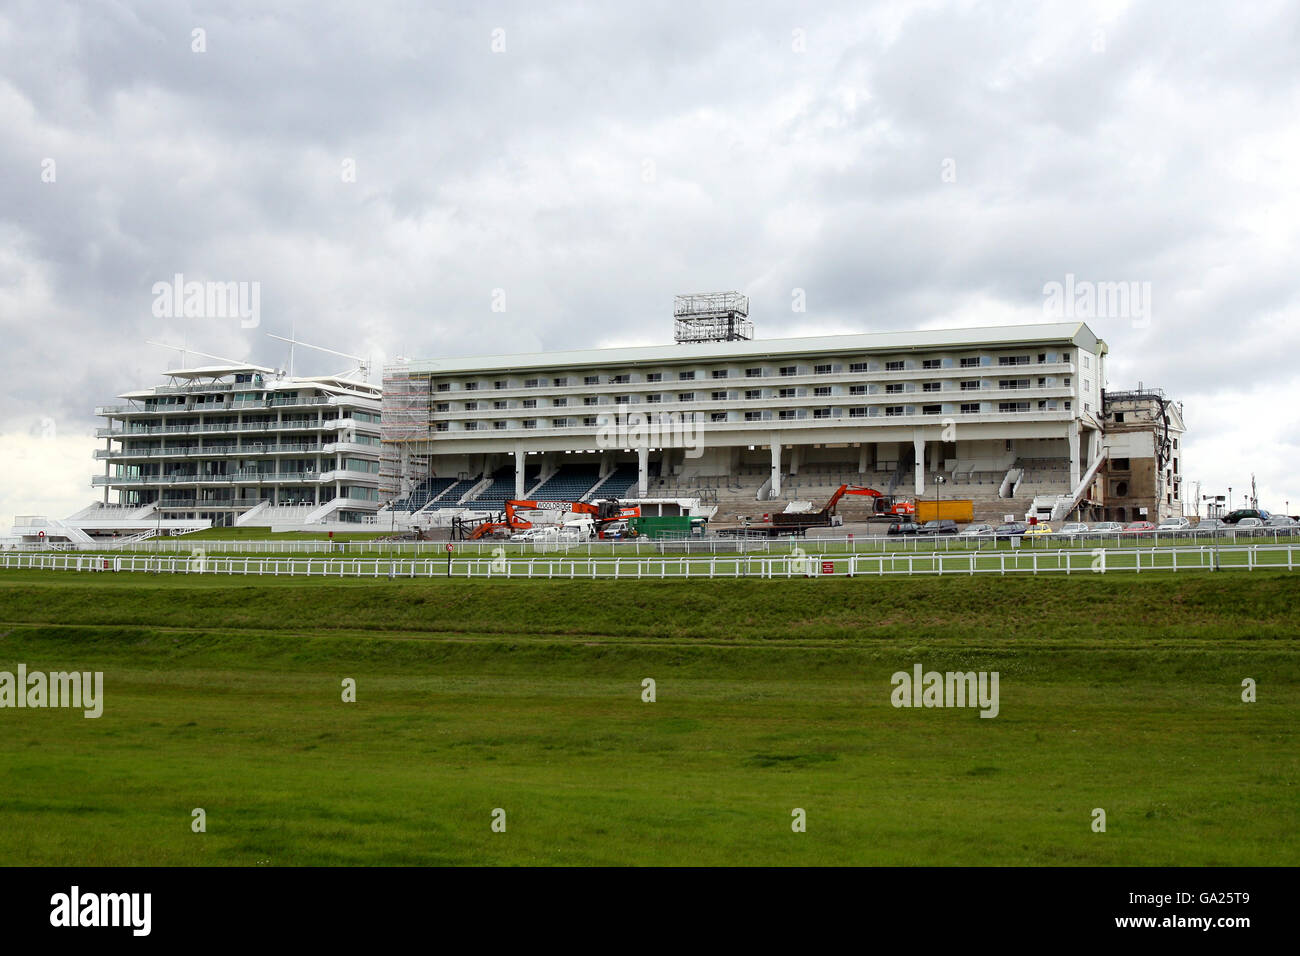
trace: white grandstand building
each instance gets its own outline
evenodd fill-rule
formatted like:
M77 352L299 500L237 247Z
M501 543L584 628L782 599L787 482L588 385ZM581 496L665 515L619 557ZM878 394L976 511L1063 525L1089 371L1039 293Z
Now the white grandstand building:
M105 539L182 533L216 526L254 525L282 531L301 526L353 525L373 517L379 506L379 481L381 389L342 377L291 377L261 366L227 364L167 371L164 384L122 394L123 403L95 408L108 422L95 433L105 444L93 456L103 462L103 474L92 477L92 486L102 490L102 499L64 520L32 516L17 518L10 536L28 543L40 540L85 545Z
M1083 322L751 340L745 297L729 293L678 298L676 345L408 361L385 368L383 510L417 516L457 507L493 511L507 498L586 500L597 498L700 497L717 504L719 521L780 510L777 501L827 495L841 482L869 485L888 493L972 498L984 520L1025 513L1047 500L1047 513L1057 518L1094 507L1093 484L1105 456L1101 414L1107 347Z

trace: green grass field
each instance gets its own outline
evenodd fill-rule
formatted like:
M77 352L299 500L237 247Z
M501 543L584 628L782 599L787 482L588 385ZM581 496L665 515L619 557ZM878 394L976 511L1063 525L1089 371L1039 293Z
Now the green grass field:
M0 709L0 864L177 865L488 864L974 864L1295 865L1300 862L1298 580L1286 573L701 582L269 579L22 571L0 573L0 670L103 670L105 713L96 721L69 710ZM918 663L928 669L1000 672L1000 716L989 721L972 709L894 709L889 675ZM1258 681L1258 703L1241 702L1241 680ZM207 833L191 833L191 809L207 811ZM357 680L357 703L341 702L341 680ZM1091 832L1093 807L1107 811L1107 833ZM792 809L807 811L807 833L791 832ZM642 679L657 681L657 702L642 703ZM496 807L506 810L507 832L490 829Z

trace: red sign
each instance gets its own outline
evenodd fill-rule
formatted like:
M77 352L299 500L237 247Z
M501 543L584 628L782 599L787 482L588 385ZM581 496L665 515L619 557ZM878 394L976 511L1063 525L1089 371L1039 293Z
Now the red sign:
M446 549L449 554L453 552L454 546L452 542L447 542Z
M822 561L822 573L825 575L829 575L834 573L834 561Z

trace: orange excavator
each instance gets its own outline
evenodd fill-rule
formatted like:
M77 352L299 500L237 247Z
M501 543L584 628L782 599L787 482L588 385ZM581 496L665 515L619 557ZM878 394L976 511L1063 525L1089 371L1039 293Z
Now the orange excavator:
M838 488L820 511L811 512L784 512L771 515L773 531L802 533L805 528L830 526L838 504L846 496L863 496L875 499L873 517L904 517L914 515L915 507L914 502L904 499L896 499L869 487L844 484Z
M597 532L603 525L620 520L640 516L640 507L622 507L617 500L609 499L592 502L526 500L512 499L504 502L504 516L499 520L487 520L468 528L464 522L458 521L454 528L459 531L462 540L475 540L504 533L514 533L532 528L533 522L523 517L518 513L539 511L555 513L561 516L568 513L590 516Z

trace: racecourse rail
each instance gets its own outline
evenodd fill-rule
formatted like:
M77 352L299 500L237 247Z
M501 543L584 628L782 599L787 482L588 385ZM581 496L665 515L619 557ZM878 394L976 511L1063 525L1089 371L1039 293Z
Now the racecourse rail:
M896 575L947 575L1215 571L1294 570L1300 557L1300 544L1265 544L1245 546L1200 546L1130 549L994 551L903 553L753 555L694 557L681 556L625 557L512 557L501 553L491 557L364 558L341 556L322 558L220 557L205 554L183 557L10 552L0 555L0 569L88 572L223 575L270 577L386 578L667 579L864 577Z

